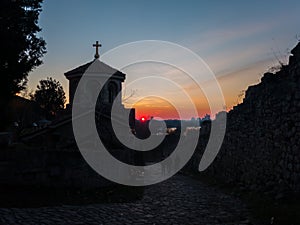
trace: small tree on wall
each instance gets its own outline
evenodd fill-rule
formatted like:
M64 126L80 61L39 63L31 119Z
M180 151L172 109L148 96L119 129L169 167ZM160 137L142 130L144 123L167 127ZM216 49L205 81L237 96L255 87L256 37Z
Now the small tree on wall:
M40 80L36 90L34 94L32 96L31 94L31 99L37 102L41 108L45 110L46 116L48 119L52 119L56 116L58 111L64 109L64 105L66 101L65 93L62 86L59 82L54 79L48 77L48 78L44 80Z

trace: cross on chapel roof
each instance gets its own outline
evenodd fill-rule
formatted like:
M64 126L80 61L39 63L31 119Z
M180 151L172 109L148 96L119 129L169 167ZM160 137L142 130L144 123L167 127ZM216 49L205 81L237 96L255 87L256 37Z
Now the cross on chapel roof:
M93 44L93 47L96 47L96 53L94 57L96 58L94 59L98 59L100 57L99 52L99 47L103 46L100 44L99 45L99 41L96 41L96 44Z

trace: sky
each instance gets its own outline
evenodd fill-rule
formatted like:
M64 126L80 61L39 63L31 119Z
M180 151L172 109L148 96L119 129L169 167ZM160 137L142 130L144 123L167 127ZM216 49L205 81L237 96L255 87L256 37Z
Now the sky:
M215 75L223 93L227 111L242 100L241 94L246 90L248 86L259 82L261 77L269 68L278 64L278 60L287 62L289 51L298 43L296 35L300 35L300 1L285 0L259 1L194 1L190 0L182 1L150 1L142 0L138 1L70 0L44 0L40 17L39 24L43 31L39 34L47 41L47 54L43 57L44 64L29 74L28 90L34 90L39 80L50 76L61 82L68 97L68 82L64 76L65 72L93 60L95 50L91 45L98 40L102 45L100 52L100 56L121 45L142 40L160 40L175 43L189 49L198 55L208 66ZM163 118L179 118L176 109L166 99L171 98L176 99L177 103L185 109L184 118L202 117L207 113L212 114L205 94L186 80L183 72L167 66L152 66L148 64L122 68L127 77L124 87L124 105L128 107L135 107L137 111L137 116L145 115ZM197 114L188 106L184 97L166 84L159 84L148 79L146 83L140 82L130 85L141 74L151 74L169 79L171 74L177 74L172 76L183 89L188 91L193 104L196 108ZM150 96L154 89L158 96ZM183 61L188 59L178 59Z

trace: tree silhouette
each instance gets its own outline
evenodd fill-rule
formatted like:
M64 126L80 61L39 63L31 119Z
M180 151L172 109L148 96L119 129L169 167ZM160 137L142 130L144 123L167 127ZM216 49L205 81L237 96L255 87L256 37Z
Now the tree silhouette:
M54 79L53 80L51 77L44 80L40 80L38 86L37 84L37 89L33 95L31 96L32 100L36 101L42 109L44 109L46 113L46 117L49 119L53 119L56 115L58 111L63 109L66 101L65 93L60 83Z
M0 7L0 32L1 36L0 49L0 115L0 130L7 121L7 116L10 112L4 112L12 96L26 87L28 73L38 66L42 64L41 58L45 52L45 42L42 38L37 36L37 33L41 31L41 29L38 25L38 18L41 11L41 4L43 0L1 0Z

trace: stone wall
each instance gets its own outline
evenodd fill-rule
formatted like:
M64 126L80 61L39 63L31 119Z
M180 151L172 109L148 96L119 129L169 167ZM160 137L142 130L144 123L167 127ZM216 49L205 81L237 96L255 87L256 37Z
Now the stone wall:
M205 172L223 181L241 186L245 189L274 194L274 196L300 193L300 43L292 50L292 55L289 60L289 65L283 66L281 70L275 74L265 73L259 84L249 87L242 103L233 108L227 115L227 125L225 138L220 151L214 162ZM207 136L201 135L198 149L191 163L194 169L198 167L200 158L206 143Z
M89 166L82 157L79 151L57 150L37 149L20 146L14 149L10 148L0 151L0 182L1 186L22 186L56 188L82 189L86 190L90 189L94 189L111 185L112 183L100 176L91 168Z

